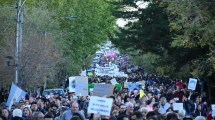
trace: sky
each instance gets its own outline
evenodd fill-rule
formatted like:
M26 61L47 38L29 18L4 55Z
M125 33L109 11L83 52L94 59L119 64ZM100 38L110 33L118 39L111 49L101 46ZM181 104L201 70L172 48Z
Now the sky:
M120 27L124 27L127 23L129 21L127 21L122 18L118 18L116 22L116 24ZM138 1L136 4L141 8L146 8L148 4L148 2L144 2ZM129 10L137 10L134 8L129 8Z

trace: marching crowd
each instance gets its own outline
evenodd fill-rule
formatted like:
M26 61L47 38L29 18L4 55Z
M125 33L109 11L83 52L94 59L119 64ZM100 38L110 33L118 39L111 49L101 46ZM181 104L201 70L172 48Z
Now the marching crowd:
M124 77L115 77L116 81L122 85L122 89L114 89L112 96L105 96L113 99L113 102L111 112L109 116L104 116L99 114L92 114L87 112L88 107L91 95L90 91L88 96L79 96L72 92L67 92L65 96L57 94L58 93L51 94L49 98L39 94L35 97L27 95L24 99L22 99L18 102L14 102L10 109L3 101L0 106L0 120L87 120L85 119L94 120L187 120L185 119L194 120L212 120L212 110L208 102L206 94L204 91L206 86L203 81L198 81L196 90L191 90L187 89L188 84L186 80L172 80L168 78L152 74L146 74L143 69L143 68L132 65L131 64L127 56L128 55L122 55L111 61L119 66L120 70L128 74L128 78ZM89 83L96 83L105 82L106 84L110 84L110 81L113 77L105 76L98 76L94 75L93 77L89 77ZM124 82L131 82L135 83L141 80L145 80L145 84L140 85L138 89L130 90L124 86ZM174 103L182 103L183 109L178 110L174 108ZM101 60L100 65L103 64Z

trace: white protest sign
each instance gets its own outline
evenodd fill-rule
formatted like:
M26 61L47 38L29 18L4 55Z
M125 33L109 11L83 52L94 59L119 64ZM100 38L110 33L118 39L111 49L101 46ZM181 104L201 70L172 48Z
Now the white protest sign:
M195 90L196 89L197 79L191 78L190 77L188 85L188 89L193 90Z
M75 87L76 90L75 91L76 95L85 96L89 95L88 94L88 77L80 76L79 76L75 78L75 85L76 89Z
M173 110L183 110L183 103L173 103Z
M110 116L111 109L112 107L113 99L109 98L98 97L96 96L92 96L91 95L88 109L88 113L91 113L98 114L98 113L102 115L109 116Z
M71 76L73 77L69 77L69 92L75 92L75 80L76 76Z
M111 84L113 85L118 84L115 78L111 79Z
M212 117L214 117L215 115L215 104L213 104L211 105L212 111Z

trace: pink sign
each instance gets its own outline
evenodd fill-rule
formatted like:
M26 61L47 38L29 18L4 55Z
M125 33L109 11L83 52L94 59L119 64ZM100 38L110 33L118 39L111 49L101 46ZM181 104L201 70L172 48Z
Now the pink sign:
M116 53L114 52L108 52L107 51L106 56L115 57L116 57Z

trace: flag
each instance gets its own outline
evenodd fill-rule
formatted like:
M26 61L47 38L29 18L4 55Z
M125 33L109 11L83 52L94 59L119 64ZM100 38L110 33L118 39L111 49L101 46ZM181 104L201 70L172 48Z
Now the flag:
M25 97L26 93L26 92L13 83L12 82L11 90L10 88L10 93L7 101L7 105L9 109L10 110L13 103L15 102L19 102L21 99L21 98Z

